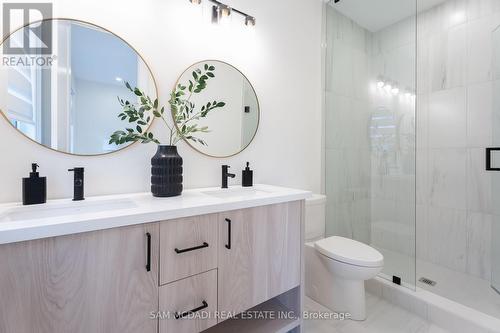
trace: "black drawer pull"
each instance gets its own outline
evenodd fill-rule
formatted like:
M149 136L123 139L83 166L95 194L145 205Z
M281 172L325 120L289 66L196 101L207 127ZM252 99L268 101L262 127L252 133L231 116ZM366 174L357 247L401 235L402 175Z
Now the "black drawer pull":
M147 239L147 261L146 268L147 272L151 271L151 235L150 233L146 233Z
M175 319L180 319L188 316L192 314L208 307L208 303L204 300L202 301L202 305L194 309L180 313L178 312L175 313Z
M500 151L500 148L496 147L497 148L486 148L486 171L500 171L500 168L496 168L491 166L491 153L494 151Z
M183 253L200 249L209 247L209 244L205 242L203 242L203 244L199 246L183 249L174 248L176 249L174 251L178 254L179 254Z
M231 220L227 218L225 220L228 224L228 241L226 245L224 246L228 249L231 249Z

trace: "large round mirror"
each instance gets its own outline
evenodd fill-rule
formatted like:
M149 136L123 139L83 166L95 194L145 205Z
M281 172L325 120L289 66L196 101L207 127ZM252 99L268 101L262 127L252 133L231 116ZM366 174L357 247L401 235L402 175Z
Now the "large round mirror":
M120 115L123 109L119 99L136 101L138 97L125 86L125 81L134 87L140 87L150 96L156 98L157 90L153 76L148 66L139 54L125 40L102 28L82 21L63 19L51 19L32 23L15 31L2 42L2 61L0 69L0 109L8 122L30 139L49 148L66 153L81 155L96 155L108 153L121 149L130 144L125 142L121 145L109 144L110 136L116 129L124 127ZM150 127L149 122L143 127Z
M177 103L171 103L174 121L180 130L196 128L196 132L185 137L185 141L196 150L206 155L214 157L227 157L237 154L246 148L251 142L256 134L259 123L260 113L258 99L255 91L248 79L236 68L224 62L211 60L196 63L183 72L176 84L172 95Z

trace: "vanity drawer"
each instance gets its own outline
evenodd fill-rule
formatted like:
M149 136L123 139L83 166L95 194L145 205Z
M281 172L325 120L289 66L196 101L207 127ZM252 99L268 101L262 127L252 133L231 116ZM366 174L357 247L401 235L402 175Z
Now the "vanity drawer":
M217 270L215 269L210 271L168 284L164 286L160 287L160 292L159 309L162 314L166 314L165 318L160 319L159 326L159 333L198 333L218 323L215 317L215 311L217 311Z
M185 218L162 222L160 225L160 285L162 285L194 275L211 270L217 267L217 214L211 214L209 215L197 216Z

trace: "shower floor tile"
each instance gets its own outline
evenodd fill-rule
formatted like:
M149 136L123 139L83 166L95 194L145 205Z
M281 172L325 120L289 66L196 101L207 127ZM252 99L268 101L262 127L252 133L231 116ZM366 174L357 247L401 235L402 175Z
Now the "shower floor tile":
M470 275L455 271L439 265L419 260L417 260L417 280L421 277L428 278L436 282L436 285L433 287L417 281L417 286L477 310L500 319L500 295L495 292L490 286L490 282Z
M440 265L416 259L416 273L417 286L421 288L469 307L494 317L500 318L500 295L495 292L490 286L490 281L450 269ZM391 274L398 275L396 272L402 272L399 274L403 280L413 286L415 280L414 270L412 267L413 257L403 254L381 248L377 248L384 256L384 271ZM417 281L422 277L435 281L437 285L433 286Z
M403 333L446 333L448 332L418 316L373 295L367 293L367 320L362 322L349 320L305 320L303 325L305 333ZM305 311L318 312L329 312L328 309L306 297L305 302Z

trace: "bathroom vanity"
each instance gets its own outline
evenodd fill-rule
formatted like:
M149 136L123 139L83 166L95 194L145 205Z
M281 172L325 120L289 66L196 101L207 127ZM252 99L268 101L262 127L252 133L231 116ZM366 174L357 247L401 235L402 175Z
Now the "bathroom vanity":
M0 302L0 332L10 333L39 332L118 332L143 333L215 332L299 332L302 295L302 260L304 200L310 192L257 184L254 188L207 189L187 190L182 196L168 199L153 198L148 194L139 194L89 198L85 201L53 200L44 205L24 207L18 204L0 205L0 291L4 302ZM227 318L250 309L264 312L246 312L238 318Z

